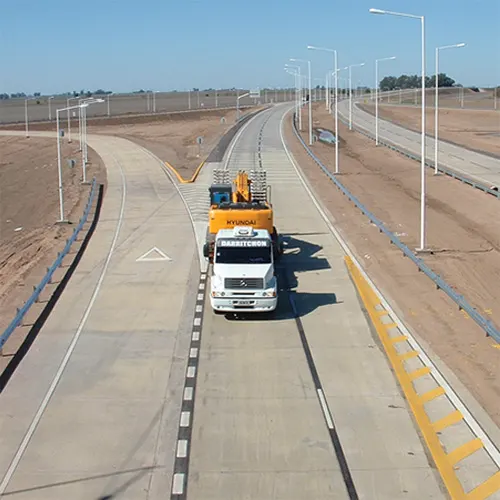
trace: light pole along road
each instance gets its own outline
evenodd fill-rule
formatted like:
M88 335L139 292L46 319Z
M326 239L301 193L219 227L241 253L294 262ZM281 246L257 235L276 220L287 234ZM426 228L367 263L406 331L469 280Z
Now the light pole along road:
M448 45L435 48L435 62L436 66L435 81L435 144L434 161L435 169L434 174L437 175L438 173L438 134L439 104L439 51L442 50L447 49L464 47L467 44L463 43L458 43L460 44Z
M302 84L301 69L300 65L293 65L285 64L285 70L292 68L294 68L297 70L298 78L297 92L298 94L298 118L299 130L302 131Z
M425 145L426 130L425 117L425 33L425 16L419 16L411 14L393 12L372 8L368 11L373 14L384 15L390 15L421 20L421 59L422 67L421 110L421 195L421 217L420 240L420 246L416 251L424 251L426 243L425 234L425 227L426 207L425 198L426 194L425 169L426 148Z
M375 88L376 96L376 101L375 105L376 113L375 123L376 133L376 145L377 147L379 143L378 134L378 107L379 109L378 102L379 81L378 70L378 62L382 61L393 60L397 58L394 56L380 59L376 59L375 64L375 74L376 84Z
M335 76L335 89L334 93L335 105L335 174L339 173L339 152L338 129L338 61L337 50L323 47L318 47L310 45L307 48L310 50L316 50L329 52L334 54L334 67L333 71ZM330 112L329 98L327 99L327 106ZM328 86L328 77L327 80L327 94L329 93Z
M237 111L236 120L237 122L240 116L239 103L239 101L240 99L245 97L249 95L251 93L249 92L246 93L241 95L242 96L237 96Z
M312 108L311 103L312 105L311 84L311 64L310 60L299 59L295 58L290 58L290 61L295 62L302 62L308 64L308 80L309 96L308 100L309 122L309 145L313 145L312 126Z
M59 122L59 113L63 111L67 111L69 116L70 111L73 109L80 109L87 107L89 103L83 103L75 106L57 109L56 112L56 119L57 141L58 167L58 186L60 206L60 217L57 223L62 223L66 222L64 218L64 208L63 191L62 176L61 153L61 147L60 143L61 133Z
M296 119L299 115L300 100L299 91L299 85L298 81L299 77L299 73L297 71L284 67L285 71L289 74L294 76L295 86L295 113Z
M352 130L352 68L355 67L359 67L364 66L365 63L360 63L358 64L350 65L348 66L349 72L349 130Z

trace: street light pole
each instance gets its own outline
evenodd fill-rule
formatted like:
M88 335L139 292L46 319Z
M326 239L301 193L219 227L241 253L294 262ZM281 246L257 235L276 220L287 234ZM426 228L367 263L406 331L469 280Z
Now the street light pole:
M54 99L54 96L50 96L48 99L49 116L49 121L53 120L52 119L51 112L51 100Z
M60 206L60 217L58 221L60 223L65 222L64 217L64 205L63 190L62 175L61 152L61 146L60 142L61 134L59 117L59 113L63 111L67 111L69 116L70 110L78 108L81 109L89 105L87 104L81 104L71 107L62 108L56 110L56 117L57 139L58 168L58 186Z
M299 130L302 131L302 84L301 69L300 65L293 65L285 64L285 68L296 68L298 73L297 80L298 78L297 94L298 92L298 118Z
M375 106L376 110L376 118L375 122L376 130L376 146L378 146L379 142L379 133L378 118L379 114L378 97L379 87L378 66L378 62L380 61L393 60L397 58L394 55L393 57L389 57L380 59L376 59L375 63L376 73L375 80L376 78L376 102Z
M422 70L422 86L421 93L422 97L421 110L421 177L421 216L420 239L420 247L416 249L424 252L426 243L425 238L425 221L426 211L425 198L426 194L425 171L426 150L425 139L426 135L425 128L425 59L425 16L419 16L410 14L400 13L371 8L369 12L374 14L391 15L416 19L420 20L421 24L421 48Z
M26 138L29 138L28 123L28 108L27 101L28 103L28 98L25 98L25 122Z
M313 145L312 126L312 97L311 92L312 94L311 81L311 64L310 60L307 60L292 58L289 60L296 62L306 62L308 65L308 77L309 83L308 81L309 93L308 103L309 119L309 145Z
M435 81L435 122L434 126L435 132L435 141L434 162L435 166L434 170L434 174L438 175L439 171L438 166L438 139L439 103L439 51L445 49L465 47L465 43L459 43L461 44L445 45L447 46L436 47L435 52L435 62L436 66Z
M249 91L248 93L242 94L241 96L237 96L237 116L236 118L238 121L239 117L239 112L240 114L239 107L239 101L240 99L249 95Z
M359 67L364 66L365 63L359 63L361 64L357 64L348 66L349 70L349 130L352 130L352 68L355 67Z
M335 140L335 173L339 173L339 161L338 126L338 61L338 57L337 50L323 47L318 47L310 45L307 48L310 50L318 50L323 51L330 52L334 54L334 64L335 86L334 96L335 102ZM328 77L327 79L327 91L328 95L327 106L329 113L331 113L331 108L330 97L328 87Z
M75 97L67 98L67 110L68 108L67 115L68 135L68 143L71 143L71 125L70 108L69 108L71 99L72 100L77 99L81 102L81 97L77 96ZM80 115L81 109L79 109L79 117ZM81 139L80 141L80 151L81 149ZM79 124L79 131L80 129L80 122Z

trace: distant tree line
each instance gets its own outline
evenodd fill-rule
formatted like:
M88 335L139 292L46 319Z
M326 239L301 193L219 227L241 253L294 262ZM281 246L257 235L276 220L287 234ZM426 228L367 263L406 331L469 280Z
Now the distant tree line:
M387 76L380 81L380 91L389 91L401 89L408 89L421 88L421 76L415 75L405 75L405 74L398 77L392 76ZM438 87L453 87L457 86L455 80L444 73L440 73L438 76ZM426 76L425 81L425 86L429 88L435 87L435 75Z

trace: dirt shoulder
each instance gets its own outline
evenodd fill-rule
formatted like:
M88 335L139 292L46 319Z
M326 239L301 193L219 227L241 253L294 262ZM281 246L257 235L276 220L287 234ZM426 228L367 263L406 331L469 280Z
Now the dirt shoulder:
M71 223L61 225L55 224L60 217L56 144L54 139L33 137L0 136L0 147L2 154L0 165L0 236L2 243L0 250L0 333L4 330L13 318L18 307L29 298L33 290L64 246L67 238L71 235L83 212L91 186L81 184L82 172L77 141L62 143L64 202L65 217ZM90 147L88 151L90 163L87 167L87 179L96 176L98 183L106 184L106 172L101 159ZM18 345L21 337L26 334L25 329L18 328L7 344L3 354L10 352L12 346ZM71 158L76 160L76 167L70 168L66 162Z
M286 128L287 141L314 189L334 218L337 227L345 237L374 281L386 294L408 325L423 338L469 389L498 425L500 425L500 409L498 402L500 391L500 374L499 351L493 348L494 341L486 338L483 331L469 318L458 310L457 306L408 260L341 193L307 154L294 135L289 119ZM423 256L425 261L482 313L500 325L500 310L497 299L500 295L500 220L491 216L498 211L498 201L447 177L429 175L427 179L428 191L428 218L427 235L429 246L437 251L432 255ZM373 142L341 125L340 130L340 181L412 249L418 247L419 229L419 165L385 148L376 148ZM326 167L334 171L334 147L317 142L312 149ZM334 121L321 107L315 111L314 124L332 131Z
M473 150L486 152L500 157L500 112L491 110L444 109L440 107L439 114L439 135L441 139ZM421 113L420 108L409 106L389 106L379 105L379 117L420 133ZM426 127L428 135L433 136L434 132L434 108L427 107L426 112ZM360 108L375 115L375 104L359 104Z
M189 179L202 161L206 159L221 137L236 123L236 110L217 110L208 112L188 113L183 113L164 115L160 119L144 123L129 123L102 126L102 122L97 126L88 127L88 133L96 133L122 137L130 140L146 148L163 161L173 166L184 179ZM203 137L201 147L197 143L197 137Z

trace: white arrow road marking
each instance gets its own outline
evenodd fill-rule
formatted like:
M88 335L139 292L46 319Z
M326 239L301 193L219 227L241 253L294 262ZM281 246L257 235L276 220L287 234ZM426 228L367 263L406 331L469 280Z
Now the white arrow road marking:
M162 251L156 247L154 247L140 257L136 259L136 262L153 261L171 261L173 260ZM156 254L155 258L151 255Z

